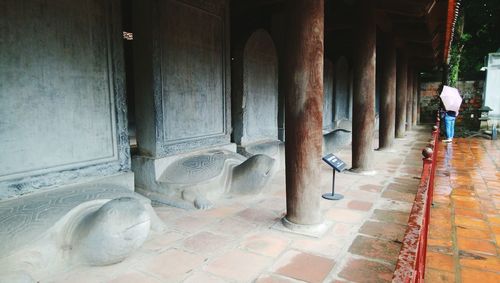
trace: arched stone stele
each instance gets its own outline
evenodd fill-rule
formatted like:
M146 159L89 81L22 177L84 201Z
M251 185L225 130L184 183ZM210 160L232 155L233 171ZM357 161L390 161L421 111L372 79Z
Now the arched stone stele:
M256 31L250 36L245 45L243 53L243 79L241 105L241 117L237 117L235 128L241 127L241 136L235 136L236 142L242 145L267 140L277 140L278 136L277 118L278 112L278 60L272 39L267 31L261 29Z

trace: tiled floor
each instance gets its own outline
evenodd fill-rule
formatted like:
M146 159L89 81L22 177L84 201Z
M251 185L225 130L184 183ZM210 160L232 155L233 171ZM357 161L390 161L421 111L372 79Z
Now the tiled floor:
M322 238L315 238L279 231L271 227L285 215L285 189L283 173L277 175L264 193L258 196L227 199L218 202L215 208L207 211L191 211L170 207L156 207L156 212L167 226L167 232L152 234L143 247L122 263L105 267L76 267L72 270L40 278L42 282L261 282L390 282L419 179L422 163L420 151L429 141L430 130L420 128L408 133L406 139L398 139L392 152L375 152L377 175L367 176L345 172L336 175L336 192L344 194L345 199L338 201L321 200L321 209L325 218L332 226ZM324 193L331 191L331 169L318 160L323 165L320 180L320 185ZM351 150L346 149L337 155L350 164Z
M431 210L425 282L500 282L500 141L493 141L482 139L455 139L452 144L440 144L437 169L435 182L434 205Z

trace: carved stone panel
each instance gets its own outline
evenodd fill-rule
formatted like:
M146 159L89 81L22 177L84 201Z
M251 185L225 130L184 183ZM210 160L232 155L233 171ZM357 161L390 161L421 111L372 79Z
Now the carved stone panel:
M225 126L225 102L223 56L224 52L223 29L223 19L218 15L175 1L162 1L160 21L160 41L162 45L161 55L163 102L163 116L164 126L163 131L165 142L170 143L181 140L207 136L224 134Z
M128 143L120 138L126 135L125 121L126 117L121 81L121 46L116 44L121 35L114 30L119 24L115 12L119 7L115 1L92 0L86 1L27 1L5 0L0 6L0 31L2 36L0 46L0 181L25 178L35 175L76 169L110 162L128 167ZM60 178L56 176L51 176L52 180Z
M256 30L247 41L244 49L243 58L243 96L241 105L243 116L243 134L241 144L249 143L261 140L277 140L278 136L277 122L278 108L278 60L273 42L269 34L264 30Z
M228 126L230 122L228 105L230 105L226 71L228 62L227 44L228 40L226 27L227 13L226 1L222 0L201 1L197 0L169 0L161 1L146 0L133 2L134 42L135 72L138 130L137 135L139 150L142 155L158 158L215 145L229 144Z

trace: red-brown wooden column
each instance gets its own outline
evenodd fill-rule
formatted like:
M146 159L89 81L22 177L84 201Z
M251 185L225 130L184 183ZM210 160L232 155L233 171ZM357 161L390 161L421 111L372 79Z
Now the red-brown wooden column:
M413 109L412 111L413 101L413 69L410 67L408 67L408 71L407 76L408 74L407 88L407 92L406 109L407 107L406 114L406 131L410 131L412 128L412 117Z
M388 149L392 147L393 145L395 134L395 120L396 98L396 49L394 41L389 35L385 34L382 39L383 39L380 50L377 55L377 64L381 64L380 72L381 71L380 117L379 128L379 150Z
M417 125L418 115L419 94L419 78L418 73L419 72L415 71L413 83L414 90L413 93L413 110L412 121L414 126L416 126Z
M406 110L406 103L407 81L407 57L405 51L401 50L398 50L397 55L397 59L396 90L396 133L395 131L396 138L404 138L405 134Z
M356 38L355 42L353 90L353 117L352 140L352 170L358 172L363 172L373 170L373 146L375 111L375 106L376 38L376 28L375 1L369 0L360 0L358 5L355 9L357 14L355 20L355 34Z
M321 195L319 178L322 150L322 120L323 98L324 12L324 0L288 0L287 5L288 31L286 44L287 48L285 60L286 72L284 76L285 104L286 164L286 191L287 213L282 223L293 230L297 226L315 226L323 223L323 218L320 212L320 203Z

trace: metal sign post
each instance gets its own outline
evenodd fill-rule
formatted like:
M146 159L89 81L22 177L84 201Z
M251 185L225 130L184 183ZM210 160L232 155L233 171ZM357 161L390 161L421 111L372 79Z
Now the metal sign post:
M322 196L324 199L333 200L339 200L344 198L344 196L340 194L336 194L335 191L335 175L336 171L341 172L346 169L346 164L341 160L334 155L332 154L328 154L322 158L325 162L333 168L332 183L332 192L323 194Z

